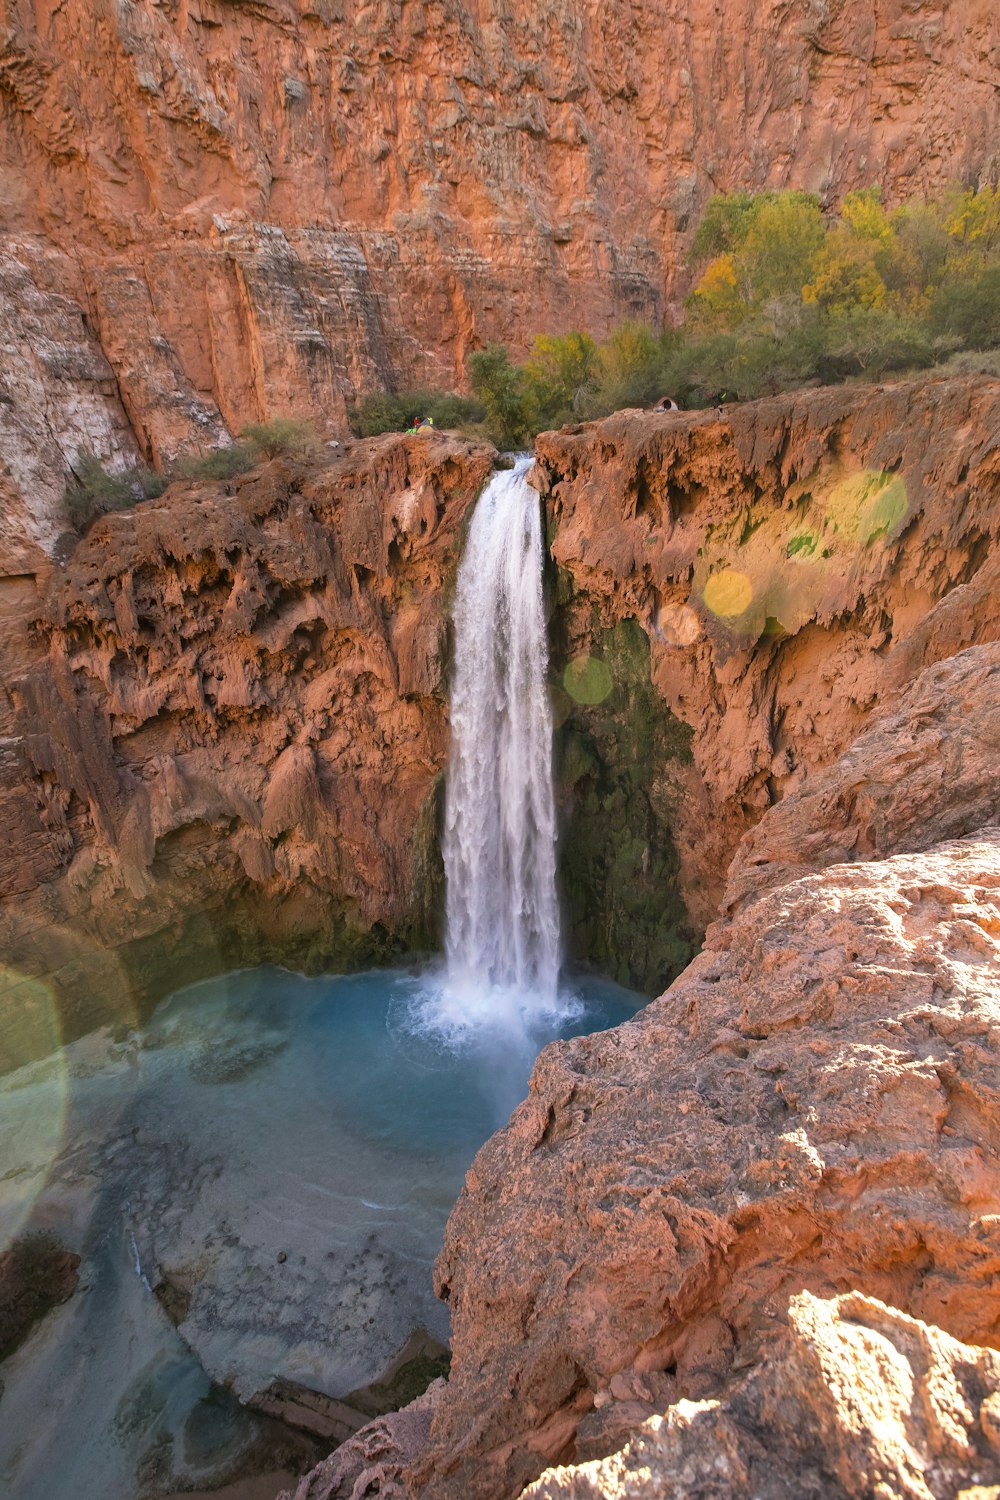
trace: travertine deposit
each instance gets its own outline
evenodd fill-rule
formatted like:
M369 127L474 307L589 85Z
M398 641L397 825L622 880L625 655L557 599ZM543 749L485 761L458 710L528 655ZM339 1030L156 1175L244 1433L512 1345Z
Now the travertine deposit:
M156 996L197 975L268 955L336 966L385 951L403 934L418 946L432 943L437 861L435 789L447 748L444 670L447 586L457 563L463 516L492 466L493 452L487 445L403 436L372 440L306 468L278 461L229 485L175 485L162 499L100 521L53 578L44 602L28 591L3 643L3 692L0 704L0 795L4 832L0 863L0 1056L7 1067L107 1019L133 1022Z
M910 686L922 667L961 648L1000 637L995 540L1000 524L1000 382L963 380L810 390L713 412L652 414L629 413L539 437L535 481L546 499L560 607L554 627L557 666L600 647L603 629L629 617L650 637L650 675L667 710L692 730L689 753L659 767L654 799L664 800L679 863L678 882L696 927L704 927L717 911L727 868L741 837L774 804L847 749L875 707Z
M875 10L863 0L727 1L724 15L707 0L520 0L501 8L450 0L101 0L6 0L0 15L0 339L0 449L4 511L0 572L32 570L32 549L51 550L61 526L60 488L84 447L116 466L141 453L157 462L218 443L249 421L290 413L341 429L350 400L379 386L461 382L467 351L499 337L521 352L533 332L584 325L597 335L624 317L672 314L685 288L684 252L699 211L715 190L796 185L831 197L877 182L890 202L990 174L996 163L1000 21L990 0L921 5L892 0Z

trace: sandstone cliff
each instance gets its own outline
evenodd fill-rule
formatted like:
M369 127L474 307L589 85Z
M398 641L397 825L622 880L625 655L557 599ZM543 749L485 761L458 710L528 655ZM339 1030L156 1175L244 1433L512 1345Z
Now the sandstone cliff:
M947 0L929 7L891 0L874 11L861 0L727 3L724 16L706 0L557 0L500 7L377 0L67 0L56 7L6 0L0 10L0 332L5 355L0 373L0 572L31 572L62 530L61 488L84 446L115 465L142 454L157 462L217 443L249 421L289 412L342 428L346 403L362 390L420 381L459 382L468 350L500 337L520 351L533 331L583 324L598 335L624 316L659 317L678 305L687 235L710 193L734 187L798 186L829 195L877 182L891 201L993 170L1000 109L996 87L1000 24L990 0Z

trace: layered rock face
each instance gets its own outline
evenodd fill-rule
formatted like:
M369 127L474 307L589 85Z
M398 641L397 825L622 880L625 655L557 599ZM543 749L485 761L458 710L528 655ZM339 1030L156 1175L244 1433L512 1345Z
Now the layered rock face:
M320 466L296 467L278 461L228 486L175 486L162 500L101 520L53 579L46 598L22 597L19 634L12 614L3 651L0 907L0 1056L7 1067L110 1018L132 1023L156 996L189 978L264 955L334 966L387 951L395 938L427 945L436 889L436 782L448 747L444 689L446 585L457 564L462 518L492 466L493 450L447 439L374 439Z
M627 315L657 318L675 309L683 289L683 252L698 212L714 190L793 185L828 195L878 182L892 201L991 171L1000 112L995 85L1000 23L989 0L916 7L898 0L873 10L859 0L727 4L724 21L706 0L624 0L491 6L356 0L131 0L51 6L8 0L0 24L0 320L6 353L0 407L7 550L0 569L21 572L33 546L49 549L60 528L60 487L84 446L116 466L141 453L157 462L217 443L249 421L290 413L342 427L346 403L372 387L462 381L467 350L499 337L520 352L533 332L584 325L597 335Z

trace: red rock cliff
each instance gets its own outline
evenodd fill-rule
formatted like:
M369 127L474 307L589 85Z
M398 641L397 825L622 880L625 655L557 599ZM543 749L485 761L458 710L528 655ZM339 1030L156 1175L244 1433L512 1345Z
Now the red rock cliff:
M30 572L64 527L60 499L67 472L84 446L115 463L142 453L156 461L211 444L250 421L288 412L338 426L354 393L382 385L460 381L467 350L495 337L521 348L533 331L581 324L598 333L626 315L660 317L675 299L685 238L707 196L724 188L796 185L828 195L879 182L893 201L991 167L1000 112L996 85L1000 23L991 0L890 1L874 10L862 0L801 0L770 4L668 0L492 5L349 0L5 0L0 9L0 337L6 352L0 379L0 572Z

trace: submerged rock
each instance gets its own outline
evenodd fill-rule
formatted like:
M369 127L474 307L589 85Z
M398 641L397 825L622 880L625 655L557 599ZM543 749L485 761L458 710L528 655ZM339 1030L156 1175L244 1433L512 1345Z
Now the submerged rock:
M33 1324L55 1306L67 1300L76 1290L81 1257L65 1248L54 1234L44 1231L37 1231L21 1235L10 1248L0 1253L0 1361L10 1355L26 1337Z

